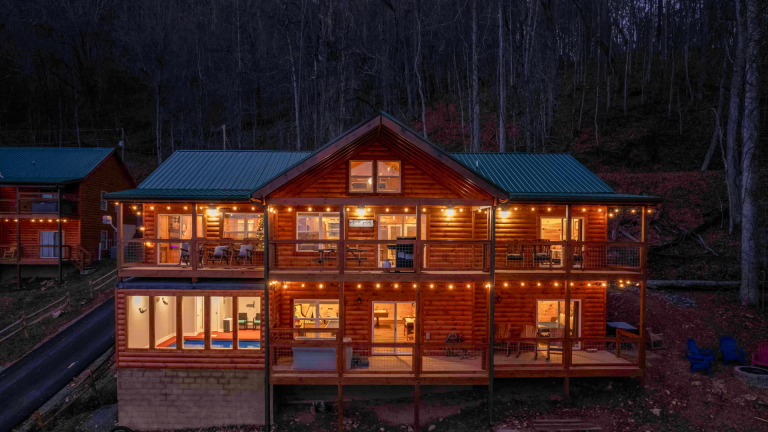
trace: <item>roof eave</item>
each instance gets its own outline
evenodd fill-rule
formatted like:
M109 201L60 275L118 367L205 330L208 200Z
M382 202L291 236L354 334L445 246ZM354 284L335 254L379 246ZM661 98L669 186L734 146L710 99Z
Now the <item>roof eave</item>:
M664 201L661 197L647 196L626 196L610 194L606 194L603 196L598 196L594 195L590 196L545 194L515 194L509 193L509 199L511 202L522 203L528 202L535 203L549 202L566 203L588 203L608 205L620 204L647 205L658 205Z

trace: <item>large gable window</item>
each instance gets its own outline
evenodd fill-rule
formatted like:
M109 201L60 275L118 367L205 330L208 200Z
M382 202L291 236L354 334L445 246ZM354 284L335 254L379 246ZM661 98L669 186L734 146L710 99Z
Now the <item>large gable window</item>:
M377 191L384 193L399 193L401 189L400 174L400 161L377 161Z
M373 161L350 161L350 192L354 192L358 193L363 192L373 192Z
M349 192L354 193L399 193L401 190L401 165L400 161L356 161L352 160L350 165Z
M297 215L297 240L339 240L340 219L339 213L307 213L299 212ZM316 251L319 249L334 248L336 244L327 244L310 243L306 244L297 244L297 251Z

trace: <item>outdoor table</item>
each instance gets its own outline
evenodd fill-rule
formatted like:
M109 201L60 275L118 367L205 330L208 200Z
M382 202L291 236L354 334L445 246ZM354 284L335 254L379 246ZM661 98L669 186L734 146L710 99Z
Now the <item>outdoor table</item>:
M361 254L363 252L367 251L367 249L359 248L352 248L348 247L346 251L352 253L353 257L351 259L355 260L358 262L358 266L361 267L361 264L364 259Z
M637 328L625 322L606 322L607 326L609 327L609 331L612 335L616 335L616 330L619 329L625 330L629 332L637 334Z
M321 248L323 249L318 249L318 253L320 254L320 258L318 259L318 263L323 264L325 260L335 260L335 258L325 255L332 252L336 252L336 248Z

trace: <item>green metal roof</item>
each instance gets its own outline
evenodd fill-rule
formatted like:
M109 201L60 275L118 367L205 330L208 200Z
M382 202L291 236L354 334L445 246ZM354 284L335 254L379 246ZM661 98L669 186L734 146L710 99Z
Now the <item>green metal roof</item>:
M0 184L36 183L49 184L73 182L81 180L87 176L93 169L115 150L110 148L57 148L35 147L0 147Z
M184 150L176 152L139 185L136 189L108 194L109 199L144 199L249 200L250 193L292 165L308 156L310 152L290 152L253 150L249 151L191 151Z
M512 195L559 195L582 194L614 194L612 189L572 156L567 154L500 153L453 153L452 156L501 187Z

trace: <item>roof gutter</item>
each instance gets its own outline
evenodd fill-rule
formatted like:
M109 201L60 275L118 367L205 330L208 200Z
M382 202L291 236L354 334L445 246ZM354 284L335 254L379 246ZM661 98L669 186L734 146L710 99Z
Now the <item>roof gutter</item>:
M517 203L524 203L528 202L533 203L549 202L568 203L590 203L606 205L619 204L650 205L656 205L664 202L664 198L649 196L625 197L608 194L604 196L581 196L553 195L549 196L545 195L518 195L510 194L510 201Z

